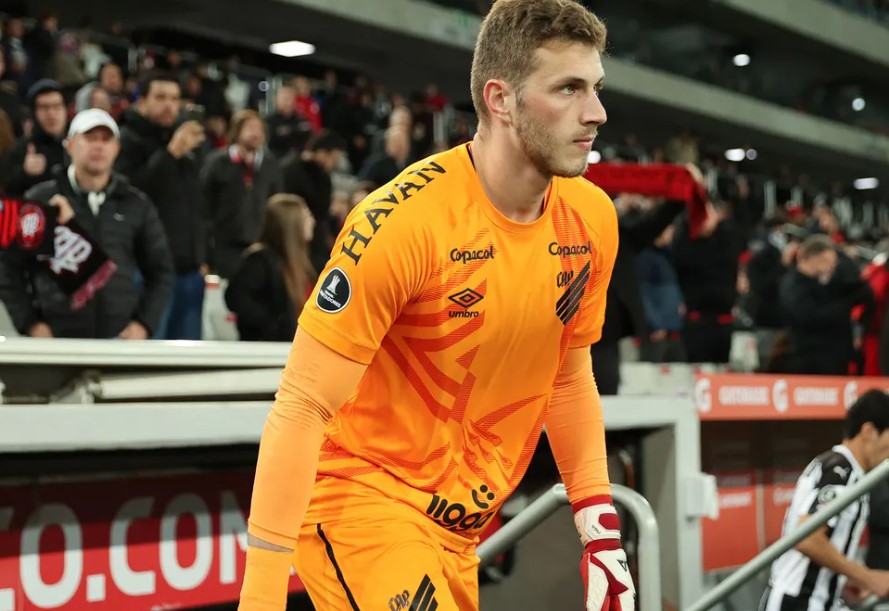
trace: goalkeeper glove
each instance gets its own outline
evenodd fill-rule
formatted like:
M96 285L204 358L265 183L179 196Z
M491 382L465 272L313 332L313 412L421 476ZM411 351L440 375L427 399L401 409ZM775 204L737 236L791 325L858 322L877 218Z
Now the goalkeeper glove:
M635 611L635 588L630 575L626 555L621 547L619 523L619 519L610 496L604 495L587 499L573 504L575 523L585 550L581 562L581 571L585 588L585 611Z

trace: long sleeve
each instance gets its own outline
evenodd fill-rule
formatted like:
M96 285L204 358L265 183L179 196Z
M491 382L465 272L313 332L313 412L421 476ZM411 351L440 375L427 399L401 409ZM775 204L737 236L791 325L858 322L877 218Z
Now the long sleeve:
M28 290L28 283L25 270L26 263L20 253L13 251L2 251L0 255L0 300L4 304L15 327L20 334L26 335L31 326L41 320L40 314L35 307Z
M607 465L604 422L600 398L593 378L590 352L588 348L569 349L557 376L545 424L550 445L570 501L575 504L591 497L611 494Z
M367 367L339 355L302 330L298 329L276 398L262 435L251 504L248 532L269 543L293 549L308 507L314 485L321 446L326 426L334 414L345 402L358 384Z
M666 201L651 210L632 216L621 216L619 221L620 227L621 240L632 245L635 250L642 250L653 245L654 242L685 208L686 204L680 201Z

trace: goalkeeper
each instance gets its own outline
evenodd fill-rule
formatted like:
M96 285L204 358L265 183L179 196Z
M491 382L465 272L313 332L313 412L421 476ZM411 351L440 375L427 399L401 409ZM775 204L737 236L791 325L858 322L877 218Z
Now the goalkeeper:
M352 211L302 315L277 396L262 436L249 520L247 562L240 602L241 611L284 610L291 564L319 611L370 610L470 611L478 609L477 536L523 478L544 426L573 507L583 551L581 565L587 611L633 610L635 593L621 545L618 520L610 496L601 405L592 373L589 348L601 335L606 295L618 245L615 207L604 192L582 178L597 129L607 118L600 100L606 30L601 21L574 0L498 0L483 23L473 58L471 88L480 127L474 141L412 165Z

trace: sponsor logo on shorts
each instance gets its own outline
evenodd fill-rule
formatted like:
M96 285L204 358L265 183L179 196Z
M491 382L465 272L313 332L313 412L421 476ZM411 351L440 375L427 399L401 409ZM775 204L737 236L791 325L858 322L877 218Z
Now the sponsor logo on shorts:
M407 590L404 591L390 598L388 604L389 611L397 611L408 610L410 607L410 592Z
M487 248L478 250L468 250L454 249L450 251L450 260L454 262L462 262L464 265L470 262L480 260L489 260L495 258L494 246L490 244Z
M591 242L587 241L585 244L575 245L561 245L556 242L550 243L548 249L549 254L565 258L573 256L589 255L592 250Z
M316 297L316 304L322 311L330 313L336 313L344 309L349 303L351 296L351 284L348 277L341 268L335 267L329 271L322 281Z
M471 495L476 507L467 507L460 503L454 503L434 493L431 502L425 514L432 518L439 524L451 531L462 532L481 529L496 512L492 511L483 511L489 509L496 496L486 485L481 485L478 491L473 490Z
M455 310L449 311L449 318L475 318L479 316L479 311L470 311L469 309L476 305L485 298L484 296L473 290L468 288L447 297L449 300L462 308L462 310Z

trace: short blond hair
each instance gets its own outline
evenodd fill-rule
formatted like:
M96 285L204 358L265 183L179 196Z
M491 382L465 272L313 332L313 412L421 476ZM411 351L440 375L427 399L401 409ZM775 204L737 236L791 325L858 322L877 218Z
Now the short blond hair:
M475 48L471 72L471 95L478 119L482 122L489 114L484 99L484 88L487 81L494 79L506 81L519 90L527 77L533 70L534 52L546 43L553 41L583 43L603 53L606 44L607 32L605 25L597 16L574 0L497 0L484 20Z

